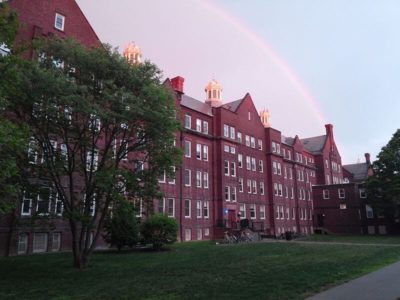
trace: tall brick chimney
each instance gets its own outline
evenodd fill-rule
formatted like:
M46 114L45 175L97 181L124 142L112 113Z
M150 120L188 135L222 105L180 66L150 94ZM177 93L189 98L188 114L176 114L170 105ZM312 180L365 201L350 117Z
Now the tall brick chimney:
M365 160L367 165L370 165L371 164L370 157L370 153L365 153Z
M171 82L173 89L179 93L183 94L184 92L184 78L180 76L178 76L176 77L171 79Z
M326 135L331 137L332 139L333 135L333 125L331 124L327 124L325 125L326 131Z

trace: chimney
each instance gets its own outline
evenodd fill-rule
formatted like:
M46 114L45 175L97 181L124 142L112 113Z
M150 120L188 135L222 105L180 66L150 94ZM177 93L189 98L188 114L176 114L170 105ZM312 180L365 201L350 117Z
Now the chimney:
M184 78L180 76L178 76L176 77L171 79L171 82L173 89L179 93L183 94Z
M370 165L371 164L370 157L370 153L365 153L365 160L367 165Z
M333 125L331 124L327 124L325 125L326 131L326 135L331 136L329 137L333 137Z

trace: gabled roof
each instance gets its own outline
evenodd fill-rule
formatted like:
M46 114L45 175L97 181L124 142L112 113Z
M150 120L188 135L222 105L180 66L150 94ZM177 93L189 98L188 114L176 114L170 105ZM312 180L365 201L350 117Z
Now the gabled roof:
M203 102L190 97L184 94L183 93L181 101L181 105L193 110L197 111L201 113L206 114L210 116L213 116L211 106Z
M281 136L281 142L290 146L293 146L295 139L295 138L290 137L286 137L282 135Z
M321 135L323 136L318 136L314 137L306 138L300 140L307 151L313 154L318 154L322 151L326 141L327 136L325 135Z
M227 103L223 105L222 106L227 109L233 112L237 112L236 111L242 102L243 102L244 98L231 102Z
M368 175L368 167L367 163L357 163L355 164L343 165L343 169L344 168L353 175L353 181L363 181L367 179Z

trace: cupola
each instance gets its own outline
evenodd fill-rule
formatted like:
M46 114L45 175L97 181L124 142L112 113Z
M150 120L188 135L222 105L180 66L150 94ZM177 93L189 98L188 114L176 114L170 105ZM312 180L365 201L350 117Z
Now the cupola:
M206 103L213 107L217 107L221 105L222 103L222 87L218 82L217 80L213 79L206 85L205 89L206 95Z
M123 56L127 59L129 63L134 64L142 63L141 62L142 54L140 49L134 42L130 42L123 52Z
M269 128L270 126L270 115L268 110L266 109L265 109L260 112L260 118L262 123L264 127L265 128Z

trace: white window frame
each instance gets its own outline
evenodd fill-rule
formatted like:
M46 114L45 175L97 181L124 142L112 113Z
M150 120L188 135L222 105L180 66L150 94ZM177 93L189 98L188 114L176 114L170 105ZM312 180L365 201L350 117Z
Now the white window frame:
M168 212L168 217L175 217L175 198L167 198L168 202L168 209L167 214ZM172 215L170 210L171 208L171 201L169 200L172 200Z
M189 199L184 199L184 218L186 219L190 219L191 217L191 200ZM188 204L188 215L186 209L186 207L187 209L186 204Z
M55 28L61 31L64 31L65 25L65 16L59 13L56 13L55 16L54 24L54 28ZM61 23L61 28L59 25L58 27L57 20L60 19L62 24Z

